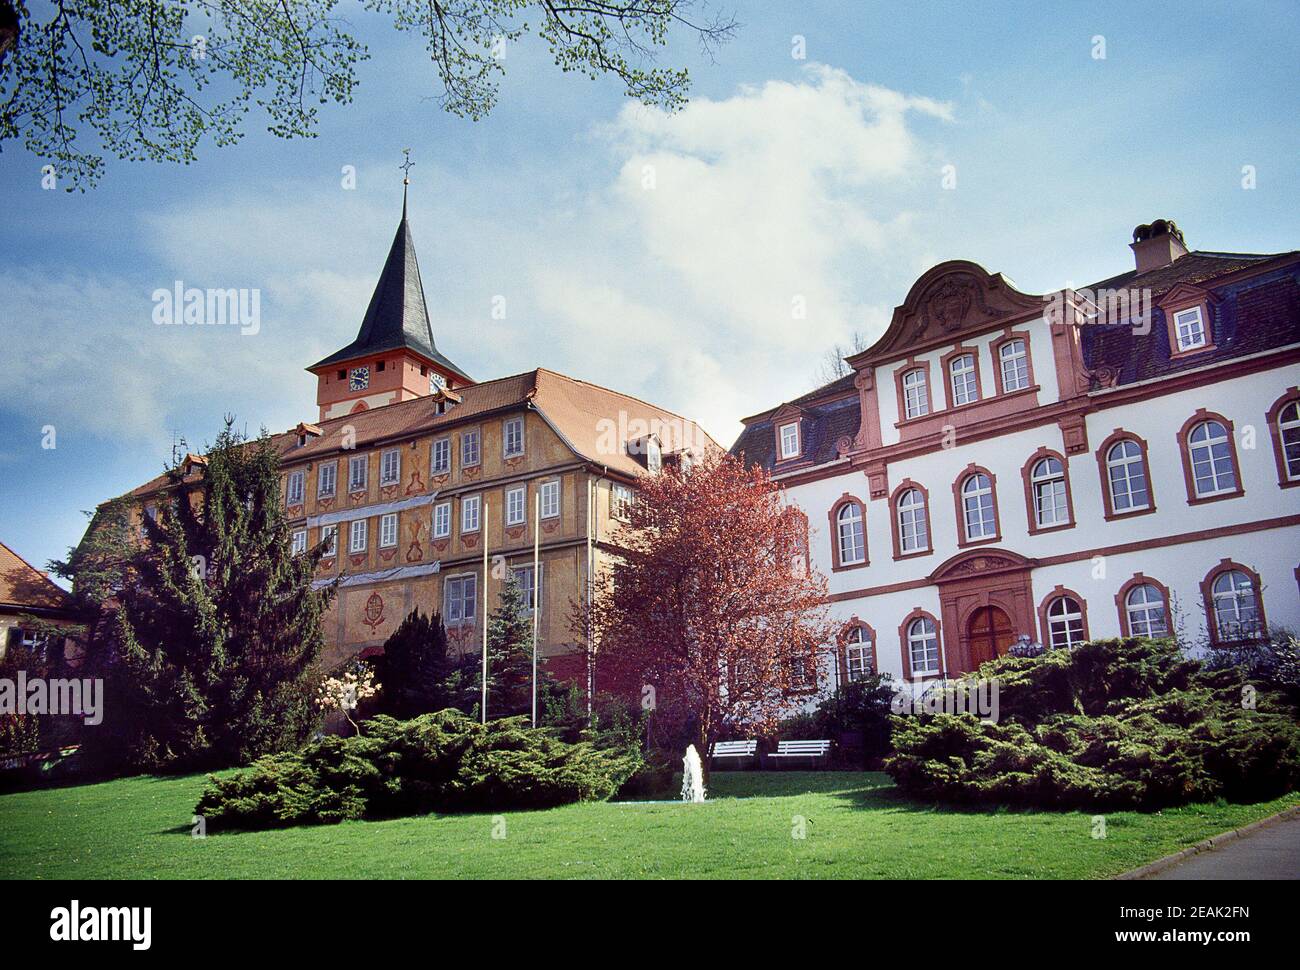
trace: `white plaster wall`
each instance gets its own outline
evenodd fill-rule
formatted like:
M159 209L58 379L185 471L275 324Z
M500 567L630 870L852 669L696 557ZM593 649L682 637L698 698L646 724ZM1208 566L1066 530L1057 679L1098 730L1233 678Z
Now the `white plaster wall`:
M1165 584L1177 602L1185 637L1194 642L1205 634L1200 582L1224 557L1239 561L1260 573L1268 625L1300 628L1300 595L1294 570L1300 565L1300 526L1240 534L1235 526L1300 513L1300 489L1280 489L1265 413L1284 390L1300 381L1300 368L1286 367L1148 399L1140 403L1098 410L1087 416L1089 451L1067 458L1076 527L1031 537L1021 475L1022 465L1041 445L1065 453L1059 427L1053 422L993 439L929 453L888 466L889 491L907 477L929 488L932 555L894 562L887 499L869 499L865 475L858 471L788 488L788 496L809 516L811 558L834 594L924 579L959 550L952 484L970 462L986 467L995 474L1002 540L981 548L1003 548L1037 560L1208 530L1216 533L1212 538L1109 555L1098 565L1091 558L1034 570L1031 579L1036 604L1058 584L1077 591L1087 602L1091 636L1118 636L1119 622L1114 597L1120 586L1139 571ZM1189 506L1176 436L1183 423L1202 406L1235 422L1238 462L1246 494L1239 498ZM1105 521L1096 449L1113 430L1121 427L1146 439L1156 513ZM938 588L928 587L833 602L832 615L845 622L855 615L876 629L879 669L902 675L897 625L917 605L939 616ZM869 567L832 572L828 510L847 491L866 504ZM1056 380L1049 339L1033 340L1035 376L1045 392ZM893 367L879 375L884 426L893 432ZM941 387L936 365L931 384Z
M1028 332L1034 379L1041 389L1038 398L1040 405L1057 401L1059 391L1050 331L1047 321L1040 318L1012 327L1016 331ZM900 419L896 387L896 376L899 371L910 367L905 360L874 368L874 378L880 415L882 443L886 445L897 443L901 436L895 425ZM929 363L929 382L931 413L947 408L947 385L940 359L954 349L954 342L917 356L916 361ZM986 397L996 392L995 369L997 365L990 348L992 343L1004 334L1000 329L989 333L965 339L963 345L976 348L981 386Z

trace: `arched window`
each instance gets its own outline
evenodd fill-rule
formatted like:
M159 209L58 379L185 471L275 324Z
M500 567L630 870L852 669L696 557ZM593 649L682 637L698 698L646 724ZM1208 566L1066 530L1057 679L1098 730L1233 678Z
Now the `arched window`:
M1195 491L1199 497L1234 490L1237 484L1235 469L1232 460L1230 440L1226 428L1217 421L1205 421L1196 425L1189 436L1190 457L1192 463Z
M831 514L833 527L833 567L837 569L866 564L865 521L865 508L861 502L846 493L832 510Z
M1031 532L1067 525L1071 522L1070 507L1065 469L1062 461L1056 455L1047 455L1036 460L1030 459L1028 482L1030 497Z
M924 368L915 368L906 372L902 378L902 383L905 418L911 418L927 415L930 409L926 371Z
M1300 480L1300 401L1292 401L1279 413L1279 437L1282 447L1287 480Z
M1047 605L1046 618L1048 645L1053 648L1068 648L1083 643L1086 637L1083 611L1079 601L1070 595L1059 595L1052 598Z
M919 488L912 487L904 490L897 498L896 511L900 554L913 553L930 549L930 544L925 497Z
M1169 631L1165 600L1165 596L1155 585L1148 583L1139 583L1130 587L1124 598L1124 608L1128 633L1132 636L1156 638L1167 636Z
M796 576L808 575L809 567L808 518L799 508L791 506L786 508L781 514L790 529L789 534L784 538L788 540L785 550L790 556L792 574Z
M1058 586L1043 599L1039 609L1039 623L1043 624L1043 643L1051 648L1061 648L1065 646L1077 646L1088 639L1088 608L1082 597L1072 589L1067 589L1063 586Z
M980 397L976 369L976 359L974 354L964 353L951 360L948 365L953 406L960 406L978 401Z
M1243 494L1237 460L1232 422L1221 415L1199 409L1183 426L1178 435L1189 503L1194 504L1233 498Z
M1015 338L1004 343L999 347L998 352L1002 393L1024 389L1029 386L1029 372L1027 348L1024 338Z
M1241 569L1225 569L1213 578L1211 589L1211 602L1217 641L1229 642L1251 639L1262 634L1262 620L1257 590L1254 578Z
M1108 490L1110 509L1113 515L1150 509L1151 498L1144 454L1138 443L1134 439L1126 438L1116 442L1105 451L1104 469L1105 473L1105 486Z
M961 490L962 521L965 538L969 542L997 537L997 531L993 490L991 478L982 472L977 472L968 476L962 481Z
M940 673L938 636L936 624L932 618L927 615L912 620L907 624L906 633L908 657L911 674L916 676Z
M849 628L844 640L844 654L846 677L849 682L860 680L870 676L874 673L875 661L875 647L870 629L864 625L859 623Z
M1274 448L1280 487L1300 487L1300 388L1293 387L1273 404L1267 416Z

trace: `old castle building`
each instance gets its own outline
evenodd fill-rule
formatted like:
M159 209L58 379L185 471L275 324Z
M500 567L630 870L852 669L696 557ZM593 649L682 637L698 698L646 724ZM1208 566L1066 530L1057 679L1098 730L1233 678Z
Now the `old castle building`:
M477 651L486 615L496 607L507 576L513 574L538 617L540 653L553 672L580 681L586 680L585 645L574 641L569 627L570 605L586 598L589 582L607 557L607 541L640 477L717 445L691 421L647 402L541 368L492 380L476 381L437 349L405 210L356 340L307 369L317 377L318 420L273 437L282 462L284 502L296 550L328 544L317 582L338 584L338 596L326 621L326 666L377 651L412 608L441 612L453 650ZM175 473L161 476L132 492L143 515L168 491L195 484L203 473L203 459L191 456ZM533 569L534 540L539 542L540 568Z
M1161 221L1134 232L1135 268L1084 289L1031 296L969 261L944 262L918 278L877 343L848 359L850 375L749 419L732 450L769 469L808 520L810 557L828 579L840 631L836 660L819 672L820 690L872 668L913 682L971 670L1022 639L1057 646L1124 634L1175 635L1189 646L1213 648L1300 624L1300 252L1262 255L1188 251L1175 225Z

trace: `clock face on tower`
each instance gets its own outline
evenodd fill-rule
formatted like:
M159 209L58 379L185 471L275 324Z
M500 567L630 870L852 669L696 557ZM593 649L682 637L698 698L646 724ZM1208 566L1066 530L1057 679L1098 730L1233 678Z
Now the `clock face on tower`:
M350 390L364 390L368 388L369 378L369 367L357 367L350 370Z
M446 387L446 379L440 374L436 372L430 372L430 394L436 393Z

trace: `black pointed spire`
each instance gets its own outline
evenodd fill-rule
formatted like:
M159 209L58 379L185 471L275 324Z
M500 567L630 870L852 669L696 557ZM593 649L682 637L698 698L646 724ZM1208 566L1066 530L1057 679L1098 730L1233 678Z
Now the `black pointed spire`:
M391 350L407 348L469 382L471 378L437 350L433 337L413 241L407 217L405 187L402 217L356 339L348 345L311 366L310 370Z

